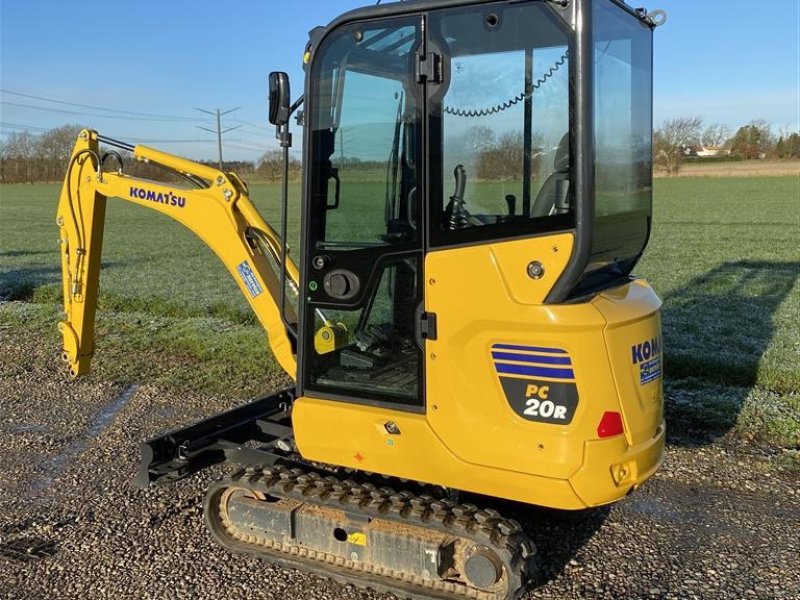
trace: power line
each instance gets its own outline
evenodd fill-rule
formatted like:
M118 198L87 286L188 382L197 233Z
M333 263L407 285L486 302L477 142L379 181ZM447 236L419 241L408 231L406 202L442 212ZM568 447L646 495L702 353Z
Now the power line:
M166 122L171 120L169 119L144 117L131 117L118 115L100 114L74 111L50 107L39 106L28 104L5 101L0 101L0 104L4 105L21 107L31 109L65 114L69 114L86 117L91 117L134 121Z
M258 148L253 146L240 144L235 142L228 142L227 144L229 147L250 152L258 152L261 156L270 149L267 148Z
M266 147L270 147L269 139L255 139L248 137L244 137L240 136L234 139L236 141L248 143L259 146Z
M129 137L122 135L118 135L117 137L133 144L143 144L147 145L160 144L210 144L215 141L212 139L168 139L133 137ZM240 137L226 143L232 148L253 152L258 152L261 154L272 149L267 143L247 138ZM0 136L8 136L14 132L8 131L2 131L7 129L38 132L44 133L54 129L37 126L2 121L0 124Z
M25 125L5 122L0 122L0 128L11 128L23 130L33 130L45 132L50 130L42 127Z
M233 120L234 122L257 129L261 131L271 132L273 130L266 125L258 124L246 121L238 120Z
M240 125L223 130L221 128L221 116L238 110L242 107L236 107L222 112L219 108L214 112L200 108L194 109L201 112L216 116L216 121L217 125L216 130L218 145L219 169L221 172L223 169L222 142L222 136L223 134L241 127ZM206 131L213 133L216 133L212 130L198 125L197 127Z
M177 143L199 143L208 144L213 143L213 140L207 139L160 139L138 138L125 138L125 141L140 144L156 144Z
M4 89L0 89L1 93L12 95L25 98L84 108L95 110L99 110L121 114L151 118L159 120L192 121L192 117L185 117L147 113L136 111L130 111L103 107L50 98L16 92Z

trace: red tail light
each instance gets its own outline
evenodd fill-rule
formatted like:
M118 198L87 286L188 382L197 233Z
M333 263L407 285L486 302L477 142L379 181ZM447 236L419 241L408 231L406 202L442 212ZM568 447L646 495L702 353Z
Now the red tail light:
M621 434L624 432L622 418L619 412L606 411L603 415L597 427L597 435L601 438L605 438Z

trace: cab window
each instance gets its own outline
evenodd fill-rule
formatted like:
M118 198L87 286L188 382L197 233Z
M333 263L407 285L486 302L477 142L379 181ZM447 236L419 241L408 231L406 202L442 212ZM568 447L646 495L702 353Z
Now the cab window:
M445 80L432 101L431 145L441 142L441 158L432 169L432 205L431 238L434 244L451 244L569 228L574 224L574 200L570 182L571 151L569 73L569 35L547 6L534 3L524 5L494 6L431 14L431 27L436 44L441 46L445 68Z

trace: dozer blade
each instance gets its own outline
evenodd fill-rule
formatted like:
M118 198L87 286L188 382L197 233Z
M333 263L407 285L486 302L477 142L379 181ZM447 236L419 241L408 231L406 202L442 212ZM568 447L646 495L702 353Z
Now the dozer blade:
M208 491L205 503L206 523L216 541L231 551L255 554L287 567L310 571L335 580L411 598L506 600L520 598L532 574L534 547L516 522L504 519L494 511L375 486L279 465L262 468L249 468L232 477L215 483Z

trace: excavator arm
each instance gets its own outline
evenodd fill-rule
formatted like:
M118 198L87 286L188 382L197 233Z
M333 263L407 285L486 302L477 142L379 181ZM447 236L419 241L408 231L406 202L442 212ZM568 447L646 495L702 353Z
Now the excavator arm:
M65 319L58 326L63 336L64 358L72 378L88 372L94 349L94 329L107 197L114 197L160 212L180 222L199 237L219 258L233 276L267 333L271 349L279 364L292 378L296 378L296 356L291 337L295 335L297 319L296 310L292 304L281 301L281 258L285 257L285 279L287 286L296 291L299 279L298 267L281 249L281 241L275 230L264 221L251 201L245 184L235 175L143 146L132 146L101 136L94 130L83 130L79 135L70 160L58 204L57 221L59 227ZM101 157L100 142L132 152L135 159L161 166L195 186L190 188L128 176L122 172L121 156L112 150ZM115 157L120 166L119 172L103 171L104 163Z

